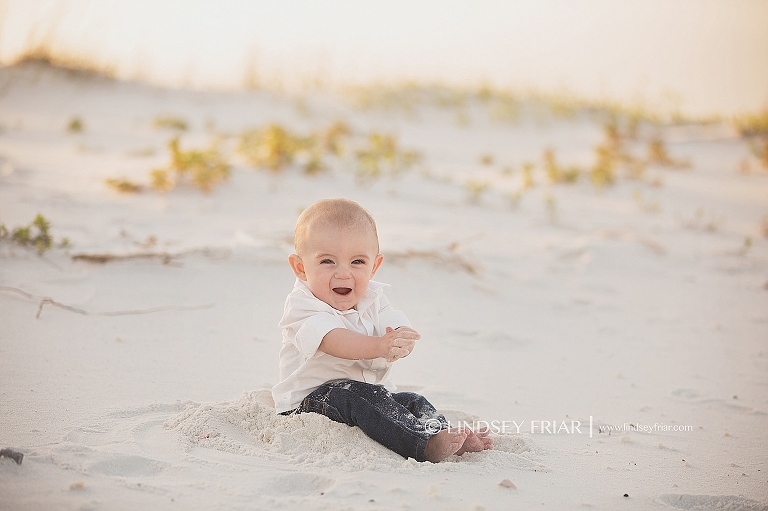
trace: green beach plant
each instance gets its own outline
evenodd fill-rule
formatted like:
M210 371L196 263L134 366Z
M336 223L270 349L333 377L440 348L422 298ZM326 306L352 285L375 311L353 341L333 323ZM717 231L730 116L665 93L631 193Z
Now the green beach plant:
M374 132L369 135L367 147L356 151L357 163L357 172L360 177L378 177L387 169L392 171L396 171L397 159L397 142L394 136Z
M614 182L617 162L617 156L610 146L603 144L595 148L596 160L590 172L590 178L595 186L599 188Z
M550 182L555 183L573 183L577 181L581 173L581 169L578 166L572 165L565 168L560 167L556 161L554 150L547 148L544 152L543 156L545 169Z
M30 224L9 231L4 224L0 224L0 240L8 239L14 243L24 247L31 247L37 250L38 254L42 254L51 248L53 243L53 239L50 233L50 223L44 216L38 213ZM68 240L64 239L62 243L63 246L68 245Z
M250 165L259 168L264 168L274 172L278 172L295 163L303 161L303 169L306 174L313 175L328 169L323 159L327 155L341 157L346 149L346 140L351 134L351 130L347 124L341 121L337 121L325 129L313 132L305 136L294 133L275 122L262 128L246 130L241 134L238 150Z
M316 151L312 151L308 160L303 167L305 174L314 175L327 170L327 166L323 163L321 155Z
M469 122L469 107L478 106L485 109L490 120L516 123L523 112L559 118L571 119L583 113L598 119L614 118L626 120L626 136L633 137L642 123L654 125L690 123L709 124L722 121L717 117L695 117L682 114L675 105L659 105L655 107L641 102L628 103L605 97L587 97L564 88L554 91L546 91L530 89L524 91L495 87L485 81L475 88L436 82L405 82L375 83L341 88L341 95L355 107L362 110L377 109L388 111L401 111L410 116L417 114L420 107L428 106L455 111L458 124L462 125Z
M757 157L759 162L764 168L768 169L768 137L763 140L758 141L750 143L750 148L755 157Z
M186 121L178 117L170 116L158 116L153 122L153 126L157 129L169 129L179 131L188 131L188 125Z
M231 167L215 146L205 150L194 150L182 151L179 146L179 140L177 136L169 142L168 147L171 153L171 164L165 168L151 170L151 180L153 188L162 192L166 192L187 181L193 186L199 188L206 193L210 193L216 185L228 179Z
M131 157L143 158L155 156L157 150L153 147L143 147L145 148L140 148L128 151L125 155Z
M144 186L122 178L108 178L105 180L105 184L112 189L120 193L131 194L135 194L141 192Z
M630 154L625 151L620 130L618 124L617 119L613 116L603 127L604 135L604 139L602 143L595 147L595 162L590 171L590 178L595 187L600 188L615 183L617 167L622 162L626 163L633 162L634 158Z
M357 163L357 176L365 178L375 178L387 173L396 174L411 167L422 158L421 154L415 150L404 151L399 148L396 136L373 132L367 137L367 145L355 152Z
M335 121L328 129L324 130L321 137L322 151L327 152L335 156L341 156L344 149L344 139L351 135L351 130L347 124L342 121Z
M670 167L681 168L690 166L690 162L686 160L679 160L671 157L668 152L664 140L660 137L652 137L647 143L647 163Z
M741 136L748 137L760 136L764 137L768 137L768 109L758 112L739 116L732 118L732 123Z
M84 123L80 117L73 117L68 123L66 128L68 132L73 133L79 133L84 131Z
M522 165L522 178L523 176L522 189L525 190L531 188L534 186L533 174L534 164L530 162L524 162Z
M464 187L470 194L470 199L469 199L471 203L478 203L485 192L490 188L490 184L488 182L475 179L469 179L465 182Z
M279 171L293 162L297 152L302 146L300 139L278 124L273 123L262 129L248 130L241 135L239 149L249 163L255 167L265 168L274 172Z

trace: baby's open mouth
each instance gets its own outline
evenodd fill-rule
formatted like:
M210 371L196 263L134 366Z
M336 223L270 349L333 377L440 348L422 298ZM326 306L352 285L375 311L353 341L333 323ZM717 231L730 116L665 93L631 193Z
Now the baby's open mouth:
M334 292L341 295L345 295L349 294L352 290L351 288L343 287L337 287L332 289Z

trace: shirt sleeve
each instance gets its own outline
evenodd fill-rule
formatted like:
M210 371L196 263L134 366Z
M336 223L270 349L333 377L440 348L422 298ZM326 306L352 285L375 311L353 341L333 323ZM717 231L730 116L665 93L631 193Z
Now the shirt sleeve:
M411 327L411 324L405 314L398 310L393 308L386 296L382 294L380 297L379 318L379 325L382 332L386 331L386 327L390 327L394 329L403 326Z
M319 309L317 299L303 295L299 292L288 296L285 313L280 325L284 331L284 339L294 344L301 354L307 359L312 357L316 352L324 336L333 329L345 327L341 319L331 312Z
M323 312L317 312L304 320L298 329L295 336L295 343L301 354L307 358L313 357L325 335L331 331L338 328L344 328L344 325L339 318L332 314Z

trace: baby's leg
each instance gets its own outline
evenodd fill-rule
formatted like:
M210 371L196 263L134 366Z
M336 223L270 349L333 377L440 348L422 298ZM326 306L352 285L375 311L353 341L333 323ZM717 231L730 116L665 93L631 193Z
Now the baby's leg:
M433 405L423 396L419 394L410 392L401 392L392 394L392 398L410 411L416 417L422 422L426 424L432 433L449 428L449 424L445 417L437 411Z
M426 429L424 424L406 408L392 398L392 394L381 386L352 380L340 380L327 383L321 386L304 399L298 410L300 412L310 411L323 414L335 421L358 427L371 438L406 458L410 457L420 461L427 461L426 451L428 443L434 432ZM442 445L434 457L444 458L441 453L452 448L444 445L442 441L433 444L431 455L438 445ZM461 448L460 443L448 456Z
M449 429L449 424L443 415L439 413L431 403L423 396L416 393L406 392L392 394L394 399L407 408L429 428L432 428L432 432L436 431L438 426L441 430ZM492 439L488 438L489 432L488 428L476 432L468 428L460 428L467 434L463 444L454 454L460 455L466 452L476 452L488 449L492 449L493 444ZM454 428L454 433L458 428Z

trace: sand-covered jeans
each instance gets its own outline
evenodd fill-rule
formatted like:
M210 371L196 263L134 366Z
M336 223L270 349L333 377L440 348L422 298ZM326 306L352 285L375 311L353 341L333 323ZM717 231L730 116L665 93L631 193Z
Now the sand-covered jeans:
M382 386L351 380L336 380L321 385L304 399L297 409L283 414L314 412L324 415L334 421L358 427L371 438L395 452L406 458L413 458L418 461L425 461L424 451L430 437L441 430L449 427L447 421L426 398L418 394L410 392L391 393Z

